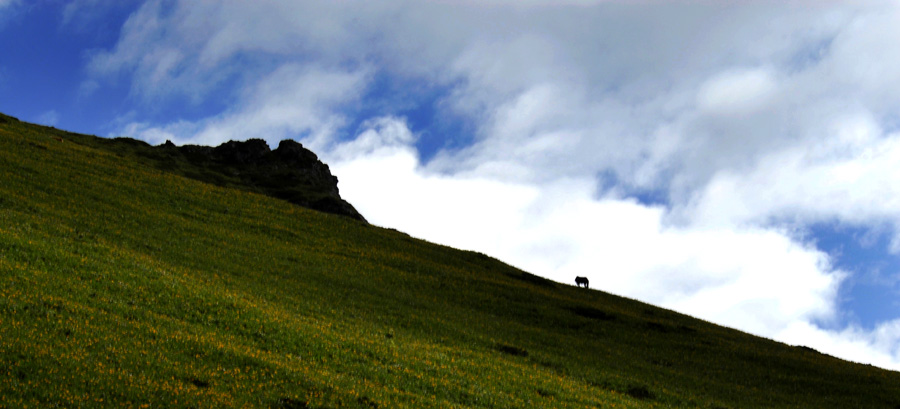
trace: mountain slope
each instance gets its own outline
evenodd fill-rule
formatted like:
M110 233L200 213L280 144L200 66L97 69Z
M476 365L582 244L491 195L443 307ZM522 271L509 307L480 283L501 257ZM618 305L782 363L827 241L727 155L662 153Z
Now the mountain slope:
M610 294L546 281L480 254L435 245L345 217L313 211L257 193L210 184L162 170L135 153L98 148L91 138L0 117L0 407L154 407L367 408L490 407L879 408L900 408L900 373L842 361L805 348L783 345Z

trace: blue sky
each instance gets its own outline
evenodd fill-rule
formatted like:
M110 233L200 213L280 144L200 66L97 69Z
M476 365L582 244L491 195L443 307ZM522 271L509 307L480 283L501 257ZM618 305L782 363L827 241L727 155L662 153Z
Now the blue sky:
M668 2L497 0L347 2L138 0L0 0L0 111L27 121L103 136L130 136L153 143L216 144L232 139L297 139L325 160L339 178L341 191L371 222L452 246L485 252L534 273L570 284L575 275L587 275L596 287L791 344L802 344L847 359L900 369L900 231L900 136L897 132L900 81L900 4L892 1L840 2Z

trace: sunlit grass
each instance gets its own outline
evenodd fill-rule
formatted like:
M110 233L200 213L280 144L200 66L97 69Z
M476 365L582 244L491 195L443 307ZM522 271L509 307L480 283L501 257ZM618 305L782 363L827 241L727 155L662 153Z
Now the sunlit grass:
M750 336L619 297L541 280L480 254L441 247L342 217L322 214L246 191L217 187L148 166L132 151L103 148L89 137L15 122L0 124L0 407L4 407L385 408L696 408L895 408L900 402L900 377L897 373L848 363L817 353Z

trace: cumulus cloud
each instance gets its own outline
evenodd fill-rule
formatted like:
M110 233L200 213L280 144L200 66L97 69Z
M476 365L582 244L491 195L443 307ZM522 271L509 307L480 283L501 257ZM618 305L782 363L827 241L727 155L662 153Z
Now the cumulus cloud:
M770 105L776 86L772 73L764 69L746 69L729 71L719 74L702 84L698 93L698 109L719 115L738 116L744 116L765 108Z
M697 197L696 208L690 210L698 222L718 224L726 223L763 223L771 217L781 217L808 222L817 222L837 219L849 224L862 225L877 222L900 223L900 215L896 210L900 200L900 193L894 182L900 175L900 139L897 134L884 136L872 134L871 123L862 118L862 123L851 120L841 125L845 127L842 137L824 143L837 146L834 150L826 146L794 148L764 157L755 168L744 174L725 172L717 174Z
M343 194L374 222L387 223L411 234L466 249L485 250L528 271L567 283L576 275L588 275L602 289L645 300L712 321L773 337L797 322L829 321L835 318L835 296L845 273L831 268L827 254L793 240L789 232L758 228L700 228L667 226L664 220L666 210L629 200L592 197L593 180L559 179L542 186L502 181L495 178L436 174L424 169L409 143L411 132L397 118L379 120L379 125L366 130L358 140L339 146L340 155L331 159L332 168L340 177Z
M288 137L300 137L316 148L326 146L333 137L334 133L344 124L344 119L337 108L340 104L358 97L364 87L365 71L345 72L329 72L318 69L289 64L282 66L256 83L234 111L206 123L202 130L191 138L194 143L212 144L222 140L260 138L275 142Z
M88 67L95 80L124 73L132 76L132 96L149 101L175 96L198 100L204 98L211 90L230 80L250 86L285 63L333 68L347 71L348 52L361 61L368 55L368 37L366 29L371 22L397 6L376 7L366 2L356 2L344 4L274 1L249 3L240 1L200 2L148 0L125 21L119 41L113 49L98 52L91 56ZM348 7L355 11L348 15Z
M227 110L203 119L156 124L137 119L122 129L152 142L210 143L254 137L302 139L328 161L340 179L342 194L370 220L434 241L485 252L533 272L567 283L576 275L590 275L600 288L769 337L884 366L899 367L897 323L889 322L871 330L839 326L838 289L852 272L835 268L833 258L806 240L802 229L811 223L827 221L898 231L900 193L893 185L900 173L896 109L900 100L900 50L887 39L897 38L900 7L886 2L851 4L685 2L660 4L610 2L530 3L408 2L166 2L150 0L130 17L115 48L95 54L89 64L95 83L110 75L130 75L133 95L146 101L180 97L201 101L218 87L235 87ZM405 102L432 105L439 115L462 118L472 124L468 145L433 151L426 162L417 147L418 133L396 108L373 100L390 99L373 91L385 78L423 88L430 99ZM350 119L351 111L369 116Z
M281 140L289 138L302 139L313 148L320 149L329 145L336 131L344 125L345 119L338 109L341 104L355 99L364 87L365 71L343 72L326 71L313 67L287 64L278 68L244 90L240 99L236 101L231 109L216 116L197 121L180 121L160 127L138 122L132 122L124 126L122 133L135 136L154 144L170 140L177 144L215 145L228 140L264 139L274 146Z

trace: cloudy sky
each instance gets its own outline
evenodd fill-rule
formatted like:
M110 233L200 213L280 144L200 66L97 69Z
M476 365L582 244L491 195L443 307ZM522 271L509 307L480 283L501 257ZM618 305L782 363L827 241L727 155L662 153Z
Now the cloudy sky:
M528 271L566 283L587 275L595 287L791 344L805 345L850 360L900 369L900 84L900 3L894 1L692 1L490 0L305 2L292 0L227 1L177 0L0 0L0 111L24 120L102 136L130 136L153 143L216 144L232 139L298 140L325 160L339 178L341 193L375 224L398 229L427 240L487 253Z

